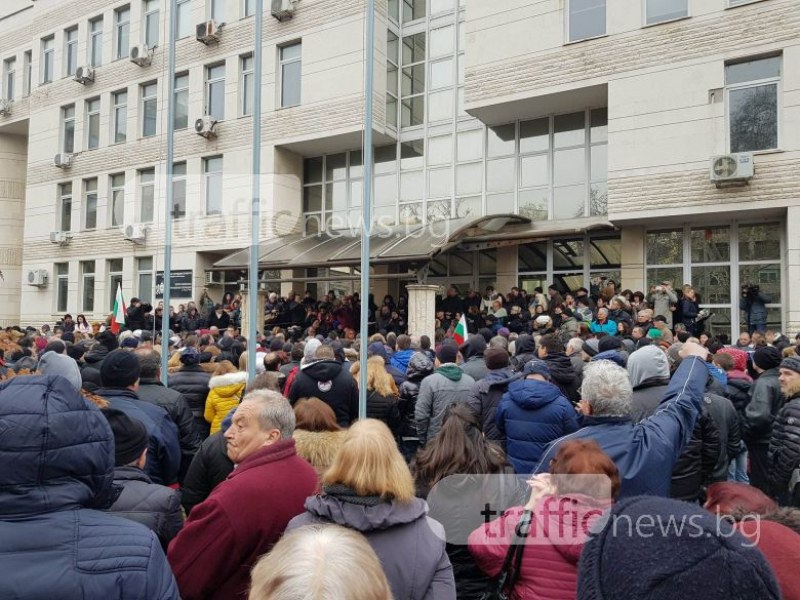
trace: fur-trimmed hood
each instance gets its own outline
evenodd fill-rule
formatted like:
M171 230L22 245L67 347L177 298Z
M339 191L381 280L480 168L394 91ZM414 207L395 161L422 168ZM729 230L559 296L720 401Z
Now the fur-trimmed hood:
M213 376L209 381L208 385L210 389L213 389L222 387L246 384L248 375L247 372L236 372L232 373L228 373L223 375Z
M342 445L347 430L328 432L315 432L299 429L295 429L293 436L296 446L297 454L310 463L320 475L329 467Z

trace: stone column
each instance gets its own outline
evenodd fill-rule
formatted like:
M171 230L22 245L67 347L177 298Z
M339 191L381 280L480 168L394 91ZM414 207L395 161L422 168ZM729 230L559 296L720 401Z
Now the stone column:
M411 284L406 286L408 294L408 329L409 335L419 336L428 335L433 343L434 342L436 309L435 308L436 298L436 294L439 289L438 285Z
M648 290L647 286L644 261L645 255L645 227L622 227L621 234L621 289L641 290L646 294Z
M27 162L27 137L13 135L0 134L0 270L2 274L0 281L0 326L19 325L26 325L31 323L20 323L20 317L22 286L23 242ZM56 294L57 283L51 264L47 270L50 277L47 288L42 288L41 294Z
M245 290L240 292L242 297L241 316L241 335L247 338L249 334L249 308L250 296L249 291ZM263 319L267 295L266 291L259 290L256 295L256 302L258 302L257 314L261 316L260 320L256 325L256 332L263 334L263 328L264 324ZM254 340L248 340L248 343L254 343Z
M786 223L786 255L785 259L786 269L783 275L787 280L784 287L785 296L782 300L784 315L784 324L783 333L792 340L800 330L800 206L789 206L787 210Z

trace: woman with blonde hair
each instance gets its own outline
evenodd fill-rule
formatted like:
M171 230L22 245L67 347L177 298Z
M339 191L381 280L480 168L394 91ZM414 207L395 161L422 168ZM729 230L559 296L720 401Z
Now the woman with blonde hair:
M252 571L249 600L375 600L393 600L389 584L377 556L363 536L351 530L335 525L319 525L305 527L283 537L274 547L270 553L262 557Z
M386 369L384 359L377 354L369 358L367 362L367 418L377 419L387 424L393 434L397 434L401 420L399 405L399 391L393 378ZM351 369L351 373L357 384L359 380L360 363L356 362Z
M230 361L225 360L218 363L208 384L209 390L204 409L204 418L211 425L210 430L211 435L219 431L223 420L233 408L237 406L241 400L247 383L247 373L237 370Z
M333 409L323 401L315 397L299 399L294 408L296 424L293 436L295 441L297 454L310 463L316 469L319 478L330 467L344 440L346 433L338 424Z
M306 500L306 511L289 522L288 532L310 524L334 523L363 533L380 559L396 600L455 600L456 594L452 567L446 552L444 530L440 524L426 516L427 506L424 501L415 497L414 481L405 460L397 448L394 438L386 425L374 418L355 422L346 434L343 444L333 463L322 477L323 493Z

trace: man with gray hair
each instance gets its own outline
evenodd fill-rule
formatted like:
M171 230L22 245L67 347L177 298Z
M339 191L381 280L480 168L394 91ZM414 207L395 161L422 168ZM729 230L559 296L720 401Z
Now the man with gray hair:
M582 429L552 442L536 467L535 473L547 472L560 444L566 440L593 439L615 463L619 471L621 482L620 498L642 495L669 497L672 471L677 460L690 438L701 407L708 373L705 361L708 351L698 344L686 343L681 350L682 363L673 376L658 408L653 415L636 424L632 423L632 387L627 371L610 361L595 361L585 367L581 393L580 409L584 416Z
M281 536L290 520L303 512L306 498L314 494L318 486L316 472L308 463L297 455L292 434L295 427L295 415L289 403L280 393L267 390L255 390L246 395L234 414L232 426L225 432L228 456L237 466L224 482L217 486L205 501L194 507L183 529L170 545L168 557L184 600L202 599L215 600L245 597L250 583L250 572L260 556L268 552Z

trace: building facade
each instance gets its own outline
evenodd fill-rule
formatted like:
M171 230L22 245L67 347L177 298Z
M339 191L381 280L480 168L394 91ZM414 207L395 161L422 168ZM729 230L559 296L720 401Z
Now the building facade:
M458 244L430 262L427 281L461 288L557 285L570 290L604 276L644 291L657 282L692 283L713 314L711 329L735 333L745 322L738 305L742 284L756 284L771 295L770 326L800 331L800 15L793 0L516 0L500 3L477 0L379 0L376 31L374 216L387 229L465 221L487 215L521 215L531 223ZM66 311L100 319L110 311L118 282L125 295L157 300L164 254L168 77L175 77L175 144L172 265L182 285L172 288L174 306L207 290L213 298L236 289L243 268L222 267L225 257L249 244L254 22L252 0L178 0L177 71L168 74L166 45L169 2L163 0L18 1L0 20L3 97L14 102L0 119L0 223L1 315L4 324L49 322ZM363 190L365 0L300 0L287 21L265 15L261 163L262 237L358 231ZM264 272L274 289L357 290L356 265L321 265ZM746 185L716 187L708 175L712 155L752 151L756 174ZM374 265L374 294L398 293L414 279L412 264ZM218 41L206 45L196 39L196 26L213 19L220 27ZM207 114L217 121L215 138L197 136L195 122ZM75 79L91 66L94 81ZM134 46L146 60L130 61Z

